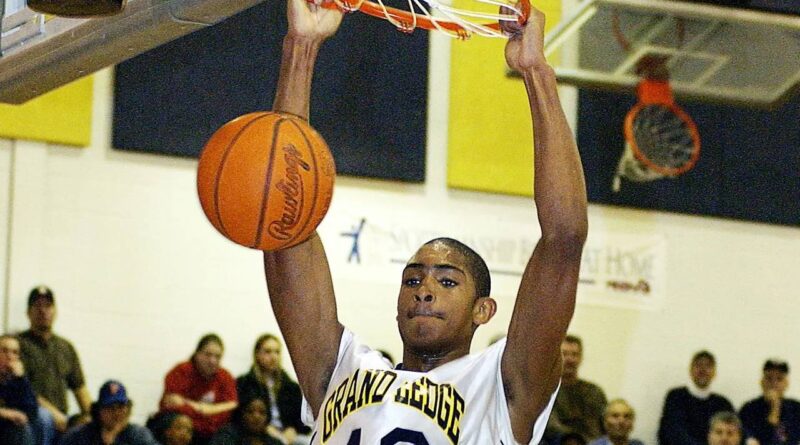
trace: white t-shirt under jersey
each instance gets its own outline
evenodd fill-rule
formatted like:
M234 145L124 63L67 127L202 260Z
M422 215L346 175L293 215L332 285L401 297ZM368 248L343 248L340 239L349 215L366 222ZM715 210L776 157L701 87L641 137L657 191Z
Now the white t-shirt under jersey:
M307 402L303 399L303 421L314 426L311 445L515 445L503 388L500 365L505 339L494 344L481 353L469 355L445 364L425 373L393 369L380 353L359 342L352 332L345 330L342 337L335 369L316 422ZM555 399L556 391L534 425L531 444L536 444L540 441Z

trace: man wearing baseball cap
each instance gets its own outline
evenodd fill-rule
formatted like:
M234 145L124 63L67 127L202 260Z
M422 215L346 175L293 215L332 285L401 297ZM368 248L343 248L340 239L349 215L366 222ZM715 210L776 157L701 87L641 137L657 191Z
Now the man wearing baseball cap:
M64 432L67 422L67 388L73 392L82 413L88 416L91 406L91 397L85 385L84 377L77 352L69 341L53 332L56 310L53 291L46 286L37 286L29 292L27 314L31 328L19 335L21 358L37 397L39 403L44 409L40 410L41 426L44 444L51 443L50 437L54 435L56 430Z
M740 416L745 433L749 443L754 443L753 439L757 440L759 445L797 445L800 441L800 402L784 397L788 384L789 367L786 361L779 359L769 359L763 364L761 384L763 395L746 403L741 409Z
M104 383L100 389L97 400L91 407L91 422L70 430L62 439L61 445L159 445L147 428L129 422L132 406L132 402L128 397L126 388L119 381L109 380Z

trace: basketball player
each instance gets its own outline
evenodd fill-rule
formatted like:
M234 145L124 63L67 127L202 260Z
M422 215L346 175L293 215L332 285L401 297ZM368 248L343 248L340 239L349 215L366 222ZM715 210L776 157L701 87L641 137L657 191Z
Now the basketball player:
M483 260L467 247L451 239L437 239L422 246L405 266L397 304L397 320L404 347L402 364L393 370L377 351L360 343L338 320L331 275L323 246L317 234L293 248L265 253L264 264L271 303L293 361L305 399L304 420L315 422L311 443L344 445L445 444L503 445L539 443L561 376L560 346L573 312L580 260L587 230L586 195L579 156L557 95L554 72L543 57L543 15L534 9L526 26L506 26L511 37L505 49L507 63L523 75L535 129L535 199L542 235L524 271L507 337L478 355L468 355L475 328L488 322L496 312L496 303L489 295L489 273ZM341 13L308 5L305 0L288 0L289 30L283 44L283 56L274 109L308 118L311 76L320 44L335 32L341 20Z

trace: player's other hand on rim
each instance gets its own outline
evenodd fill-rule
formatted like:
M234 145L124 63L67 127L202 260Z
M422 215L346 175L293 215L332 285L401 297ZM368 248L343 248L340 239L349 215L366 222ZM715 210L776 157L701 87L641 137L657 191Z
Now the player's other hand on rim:
M290 36L319 40L323 40L334 34L338 28L341 22L343 14L338 8L328 9L306 0L287 0L287 14Z
M525 24L521 25L515 22L501 21L501 28L509 37L505 50L506 61L509 67L521 73L534 69L546 67L547 63L544 56L544 33L545 17L543 13L532 5L529 16ZM510 13L507 9L501 7L501 13Z

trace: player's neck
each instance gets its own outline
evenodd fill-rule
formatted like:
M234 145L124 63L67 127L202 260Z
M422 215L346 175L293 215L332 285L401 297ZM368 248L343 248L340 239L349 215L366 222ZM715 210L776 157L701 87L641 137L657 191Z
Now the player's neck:
M578 374L576 373L574 374L562 374L562 385L567 386L569 386L575 384L579 381Z
M404 353L401 370L417 372L427 372L432 370L447 363L468 355L469 351L469 344L464 348L460 348L455 350L439 352L417 351L407 349Z
M48 327L31 327L31 332L36 336L46 341L50 339L53 335L52 328Z

